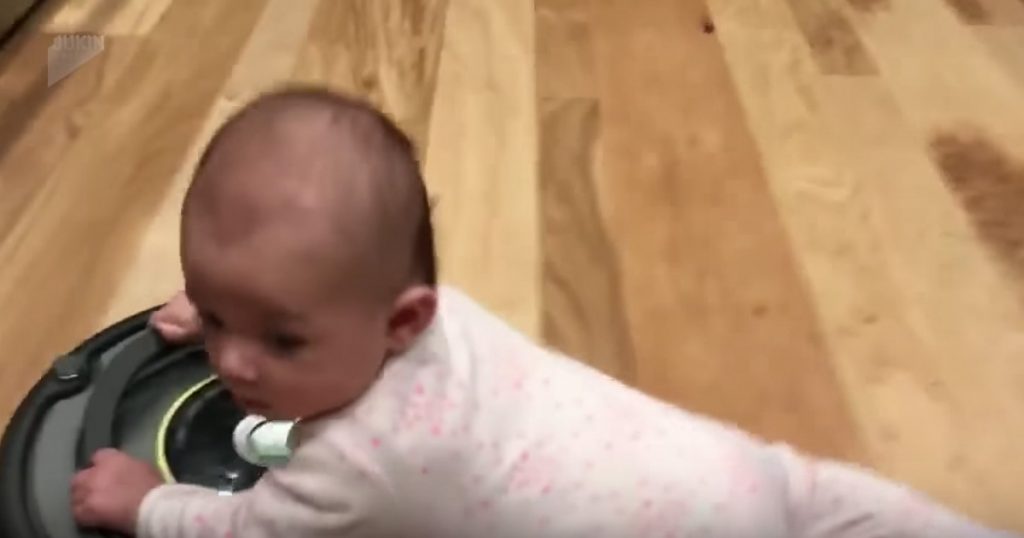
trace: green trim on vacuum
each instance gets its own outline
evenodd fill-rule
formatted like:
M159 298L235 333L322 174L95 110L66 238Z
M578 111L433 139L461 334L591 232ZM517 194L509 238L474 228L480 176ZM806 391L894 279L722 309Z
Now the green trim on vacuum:
M176 413L185 402L195 393L210 383L215 381L218 378L214 375L207 378L197 383L178 397L165 413L162 419L157 433L155 445L155 458L156 464L162 476L167 483L176 483L176 479L170 469L166 453L166 435L171 421Z

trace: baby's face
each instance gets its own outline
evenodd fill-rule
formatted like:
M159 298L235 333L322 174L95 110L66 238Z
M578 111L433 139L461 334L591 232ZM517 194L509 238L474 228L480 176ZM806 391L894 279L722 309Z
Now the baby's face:
M187 248L184 266L187 293L201 315L205 343L213 368L239 404L248 412L274 419L308 418L341 408L358 398L373 382L387 352L388 310L346 294L331 278L332 271L298 251L290 252L287 246L277 241L266 241L267 247L242 247L227 251L198 243Z

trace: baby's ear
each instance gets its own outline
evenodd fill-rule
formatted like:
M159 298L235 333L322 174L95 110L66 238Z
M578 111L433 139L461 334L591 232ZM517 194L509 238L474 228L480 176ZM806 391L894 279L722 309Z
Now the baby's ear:
M388 346L390 354L399 354L404 352L414 343L417 338L431 323L436 313L437 307L437 293L434 288L424 285L417 285L408 288L401 293L395 303L388 321Z

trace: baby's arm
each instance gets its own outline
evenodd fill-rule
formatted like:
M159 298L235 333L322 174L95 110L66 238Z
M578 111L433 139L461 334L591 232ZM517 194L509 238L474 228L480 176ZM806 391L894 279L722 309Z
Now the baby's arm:
M166 485L154 490L145 498L140 509L136 535L140 538L266 538L283 536L308 538L367 537L384 535L380 525L387 495L380 481L339 458L328 461L307 455L297 456L284 468L271 470L250 490L230 496L219 496L216 491L184 484Z
M786 447L778 447L788 478L790 516L800 538L911 538L924 536L978 538L1016 538L1014 534L987 529L948 509L909 488L887 480L865 469L837 462L807 458Z

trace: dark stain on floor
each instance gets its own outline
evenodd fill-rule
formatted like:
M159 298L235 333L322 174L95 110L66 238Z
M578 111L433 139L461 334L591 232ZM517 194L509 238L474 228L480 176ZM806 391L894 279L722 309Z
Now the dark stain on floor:
M966 24L979 25L991 24L990 14L988 12L979 0L946 0L946 3L950 5L956 12L960 19Z
M1017 274L1024 275L1024 161L1015 159L982 135L949 132L936 135L931 142L931 152L942 170L948 185L957 196L968 213L981 237L1006 265Z
M888 10L891 6L891 0L846 0L853 8L863 12L874 12Z
M710 16L706 15L702 17L702 23L701 25L703 33L708 34L712 34L717 30L714 23Z
M810 46L815 60L822 72L829 75L878 75L877 66L863 44L859 35L851 23L844 14L829 3L818 0L787 0L799 26Z

